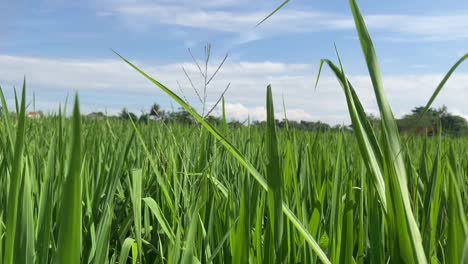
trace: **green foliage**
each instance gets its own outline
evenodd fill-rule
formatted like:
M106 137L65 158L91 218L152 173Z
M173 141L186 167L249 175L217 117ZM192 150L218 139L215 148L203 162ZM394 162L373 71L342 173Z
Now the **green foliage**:
M80 263L140 262L144 263L193 261L221 263L240 262L265 263L266 233L271 232L268 194L262 191L262 183L249 178L247 169L236 158L211 139L197 126L151 122L147 124L135 123L135 128L126 121L118 119L83 121L81 125L81 162L72 157L73 140L72 134L77 132L75 119L57 115L29 123L25 134L22 166L30 184L20 186L18 205L18 218L15 239L30 243L14 242L15 257L32 250L36 263L48 263L58 259L60 251L65 258L79 251ZM280 173L269 174L267 166L271 159L267 154L266 128L243 126L239 128L226 127L224 137L241 151L243 159L249 162L259 175L282 177L281 185L284 217L281 244L281 258L288 263L320 263L316 252L312 248L307 233L316 240L326 257L335 262L386 262L395 256L395 233L389 228L391 219L383 213L371 175L362 157L360 146L353 133L325 132L309 132L293 129L276 131L279 169ZM417 136L408 142L404 152L404 157L411 157L408 176L409 196L418 226L424 227L426 219L437 219L437 229L428 236L435 249L432 257L447 264L463 255L465 235L463 225L466 221L468 198L468 181L467 138L429 138ZM5 120L0 121L0 174L8 177L1 177L0 208L1 233L2 259L6 255L7 204L10 187L8 183L15 153L9 146ZM68 244L62 229L79 228L73 212L81 208L81 246ZM82 181L81 206L64 196L76 197L78 183L70 184L71 179ZM10 126L15 132L19 120L10 118ZM81 167L80 178L70 177L71 173ZM430 193L440 198L424 203ZM63 209L69 211L70 217L61 217ZM273 237L267 245L279 243ZM305 233L294 227L304 226ZM74 159L79 166L71 166ZM26 219L33 219L32 226Z
M399 129L402 132L426 134L434 135L439 129L444 135L461 136L468 135L468 122L463 117L452 114L448 112L447 107L444 106L438 109L430 108L426 111L424 107L420 106L413 109L411 114L406 115L397 121Z
M56 260L57 263L80 263L82 234L82 182L81 178L82 160L82 143L81 118L80 114L78 96L75 97L71 128L71 139L69 149L68 162L68 171L63 181L61 192L59 217L57 223L59 226L57 251Z
M14 263L14 256L22 255L27 252L18 252L23 248L15 246L15 240L18 240L16 233L17 229L25 229L25 226L18 227L18 216L22 211L17 209L22 204L18 201L22 200L20 191L24 179L23 166L23 156L25 137L25 126L26 118L25 114L26 108L25 104L26 92L26 80L24 80L23 85L20 110L19 113L15 140L13 144L13 138L9 137L10 142L5 142L3 149L10 150L6 144L14 146L13 157L10 156L9 165L8 181L3 184L9 183L8 190L7 206L1 208L6 208L6 211L2 212L2 215L6 215L6 226L4 252L3 259L3 263ZM4 126L9 129L10 125L8 124ZM5 119L5 123L10 121ZM5 172L1 175L7 175ZM19 225L23 224L21 221ZM9 155L12 155L10 151ZM29 258L28 262L31 261Z
M355 0L350 0L351 6L363 52L379 107L381 120L369 120L338 56L339 65L325 59L320 63L329 67L342 87L353 126L353 133L329 130L305 131L286 120L282 130L277 129L281 123L275 119L271 86L267 87L266 105L267 119L265 124L229 126L222 98L223 113L221 121L201 115L171 90L122 57L125 62L182 106L174 118L177 122L137 122L136 115L123 111L121 118L81 119L77 96L70 119L59 108L59 114L31 122L25 119L25 83L20 98L15 94L17 116L10 117L1 88L0 95L3 111L0 127L0 263L282 263L465 263L468 259L468 137L443 137L439 130L436 138L418 135L401 140L395 119L386 98L373 45ZM455 64L444 78L425 107L415 109L416 122L424 122L424 116L438 116L442 125L455 131L460 120L430 109L430 105L454 70L465 60L466 56ZM172 115L159 111L160 116Z
M440 121L441 123L441 128L443 132L450 135L459 136L464 136L468 135L468 122L467 120L460 116L450 115L446 115L448 116L443 116Z
M137 123L138 119L137 115L131 112L130 112L125 108L124 107L120 113L119 112L119 117L124 120L130 120Z

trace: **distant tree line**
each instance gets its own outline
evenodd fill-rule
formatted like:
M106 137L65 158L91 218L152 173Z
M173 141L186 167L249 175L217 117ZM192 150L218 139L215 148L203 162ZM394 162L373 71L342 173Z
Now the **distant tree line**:
M404 133L434 135L439 132L448 135L461 136L468 135L468 122L463 117L449 113L445 105L437 109L431 108L421 117L424 107L418 106L413 109L410 113L396 120L400 132ZM138 116L134 113L130 112L125 108L119 113L118 118L125 120L130 120L147 124L149 122L178 123L188 125L195 124L195 121L189 113L180 107L177 111L170 111L162 110L159 104L155 103L150 108L148 113L144 113ZM324 131L348 129L352 129L352 126L342 126L338 125L332 126L326 123L318 121L314 122L312 121L276 120L277 127L281 129L288 127L291 129L309 131ZM222 118L210 115L206 117L206 120L213 125L221 125ZM377 129L380 125L380 118L369 114L368 119ZM241 127L246 125L247 121L242 122L237 120L233 120L227 123L232 127ZM249 124L254 127L262 127L266 126L266 121L254 121ZM96 112L89 115L94 118L106 117L102 112Z
M435 135L439 132L446 135L461 136L468 135L468 123L466 119L460 116L449 113L446 106L443 106L437 109L435 108L430 108L422 117L421 115L424 110L424 106L419 106L410 111L412 112L405 115L401 118L396 120L398 128L401 133ZM380 120L378 117L372 116L367 117L374 126L378 126Z
M138 116L134 113L129 111L124 107L118 115L118 117L123 120L133 120L133 121L147 124L149 122L178 123L188 125L195 124L195 121L191 115L181 107L176 111L170 111L162 110L160 106L156 103L151 106L149 113L144 113ZM315 122L310 121L276 120L277 128L286 128L286 126L292 129L310 131L323 131L343 129L348 129L348 126L333 126L319 121ZM222 121L221 117L210 115L205 118L211 125L221 125ZM243 121L235 120L229 120L228 125L232 127L241 127L247 125L247 120ZM253 127L261 127L266 126L266 121L260 121L254 120L249 124ZM97 118L106 117L102 112L95 112L88 115L88 117Z
M436 135L439 131L444 135L463 136L468 135L468 123L466 119L461 116L449 113L447 107L443 106L439 108L430 108L422 117L421 115L424 109L421 105L411 110L411 113L405 115L401 118L396 120L400 133ZM117 118L124 120L131 120L141 123L155 122L174 123L189 125L195 124L195 120L188 112L181 108L176 111L170 111L162 110L159 104L155 103L150 108L148 113L143 113L139 116L125 108L118 114ZM326 131L344 129L352 129L352 126L339 126L341 125L332 126L323 122L284 120L276 120L277 128L284 128L288 127L295 130L314 131ZM213 125L221 125L222 121L220 117L210 115L206 117L206 120ZM102 112L94 112L87 115L88 118L95 119L102 119L107 116ZM380 119L373 115L369 115L368 119L374 127L379 128ZM233 120L227 123L232 127L241 127L246 125L247 121L242 122L237 120ZM254 127L261 127L266 126L266 121L254 121L249 124ZM2 112L2 108L0 105L0 119Z
M118 116L124 120L132 120L135 122L140 122L146 124L151 121L156 121L160 122L169 123L173 122L190 125L195 123L194 120L190 114L182 108L179 108L178 111L168 111L162 110L158 104L153 104L150 109L149 113L142 113L139 117L135 114L133 112L129 112L126 108L122 109Z

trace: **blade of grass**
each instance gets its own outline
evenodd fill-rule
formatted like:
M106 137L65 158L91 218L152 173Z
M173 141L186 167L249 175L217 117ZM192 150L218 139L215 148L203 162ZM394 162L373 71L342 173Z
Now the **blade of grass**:
M19 202L18 220L17 227L15 245L15 255L14 259L15 263L33 264L35 251L34 244L34 231L33 206L32 204L30 176L28 166L26 163L25 167L23 180L21 186L21 194Z
M461 197L461 193L455 175L455 170L456 166L455 161L455 154L453 148L451 148L449 153L451 164L448 182L449 186L448 191L448 230L446 256L447 254L447 263L467 263L468 257L468 223L466 213L463 208L464 206ZM463 241L465 242L463 246Z
M14 156L10 181L10 185L8 195L8 199L6 221L6 232L5 237L4 258L3 262L6 264L10 264L14 263L13 257L15 253L15 249L14 249L17 226L18 207L19 193L23 176L22 172L23 164L24 139L25 135L25 111L26 89L26 80L24 80L22 93L21 104L19 113L14 150Z
M111 229L112 219L113 215L112 208L108 206L105 210L104 216L103 216L99 225L97 234L96 251L94 258L94 263L105 263L108 256L109 248L109 244Z
M58 243L58 248L56 254L56 259L57 263L80 263L82 230L82 208L81 193L82 189L81 182L82 157L81 150L81 138L82 134L81 125L81 120L78 97L76 94L72 119L71 135L72 133L70 151L68 173L63 183L61 198L60 221Z
M45 170L45 180L42 188L39 205L39 212L37 232L37 243L36 241L38 263L49 263L49 244L52 225L52 219L53 207L49 202L54 200L54 187L53 189L54 170L55 164L54 160L55 148L50 148L48 153L47 164ZM51 142L57 142L55 135Z
M436 88L434 92L425 106L423 111L421 113L416 124L420 124L419 123L423 117L427 112L436 98L451 76L460 65L466 60L468 60L468 53L467 53L458 60L450 69Z
M323 64L327 64L337 78L341 85L345 94L349 112L352 123L359 145L360 152L367 169L371 172L372 182L376 189L380 199L380 201L385 211L387 210L386 194L385 192L386 188L382 168L382 155L381 150L377 142L377 139L371 127L366 118L366 114L351 84L347 79L345 74L332 62L330 60L322 59L320 65L316 85L317 86L320 76Z
M400 232L398 236L402 255L408 262L427 263L427 259L425 255L420 232L412 211L407 183L407 176L402 155L400 155L401 147L397 125L389 104L384 93L384 89L376 54L369 34L362 16L355 0L350 0L350 4L359 38L370 76L381 115L383 130L388 149L389 158L391 158L391 165L396 177L396 181L393 199L396 199L396 216L398 220L404 219L404 224L403 228L399 229ZM406 228L408 233L404 232ZM404 245L411 246L408 248Z
M342 195L343 174L341 170L341 153L342 137L340 137L338 141L337 152L335 162L334 174L332 183L333 185L331 207L331 212L329 233L328 234L331 239L331 259L332 263L337 263L340 258L341 243L342 233L342 220L341 218L343 206Z
M199 208L196 208L192 214L190 223L185 241L186 243L185 249L183 253L181 263L184 264L190 264L194 263L196 259L193 254L194 245L196 237L197 230L198 224L198 220L197 222L198 216Z
M134 222L135 234L138 247L140 263L142 263L142 255L143 251L142 247L141 226L141 211L142 189L142 171L143 170L139 169L132 172L132 197Z
M175 236L166 219L161 211L160 207L158 205L154 199L150 197L147 197L142 199L156 218L163 231L167 236L170 240L171 244L175 242Z
M123 243L120 252L119 262L117 263L127 263L129 253L135 243L135 240L132 238L126 238Z
M271 86L268 84L266 100L267 110L267 123L266 138L267 166L267 181L269 188L268 194L269 214L270 227L273 235L274 250L276 263L282 261L281 251L282 251L281 245L283 233L283 224L282 203L282 178L278 148L278 141L276 133L276 121L274 115L274 110Z
M175 211L166 182L164 178L158 173L158 168L147 147L145 141L142 136L136 125L131 118L130 121L132 124L136 137L139 141L140 142L146 156L147 156L149 163L157 178L157 182L164 196L166 203L166 205L170 207L172 214Z
M226 117L225 102L224 95L222 98L222 131L221 131L225 137L227 136L228 132L227 120Z
M179 104L188 112L201 124L238 160L240 164L246 168L264 190L268 191L269 189L266 181L250 162L223 136L211 125L207 122L190 106L178 96L165 86L151 77L119 54L114 51L116 55L147 79L158 87L167 94ZM324 263L330 263L330 262L326 255L311 235L285 203L283 201L282 210L298 231L299 233L306 241L312 249Z
M13 144L9 144L11 148L11 150L14 154L14 146L16 146L12 143L13 141L13 133L11 128L11 124L9 118L9 111L4 95L3 91L0 86L0 97L2 105L0 106L2 107L3 123L5 126L7 136L8 140Z
M272 16L287 4L290 0L286 0L281 4L273 11L258 23L255 27L258 27L260 25Z

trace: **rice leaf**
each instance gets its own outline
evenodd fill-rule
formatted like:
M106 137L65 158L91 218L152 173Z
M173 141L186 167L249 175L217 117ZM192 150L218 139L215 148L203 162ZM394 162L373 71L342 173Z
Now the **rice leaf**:
M10 178L10 184L8 194L6 217L6 230L3 262L6 264L14 263L15 247L14 249L17 227L18 209L20 188L23 180L23 156L25 132L25 114L26 106L25 108L26 92L26 80L24 80L22 92L21 103L18 119L14 149L14 155Z
M268 84L266 100L267 110L267 123L266 138L267 166L267 181L269 188L268 195L270 226L273 236L275 260L277 262L282 260L281 252L282 250L283 223L282 204L282 175L280 165L280 160L278 150L278 141L276 133L276 121L274 115L274 110L271 86Z
M56 263L80 263L82 235L82 202L81 170L82 166L81 139L81 120L78 96L75 96L74 106L72 120L70 148L68 172L67 176L64 180L62 189L61 200L60 218L59 227L58 246L56 254Z
M287 4L290 0L286 0L281 4L273 11L258 23L255 27L258 27L260 25L272 16Z
M163 231L167 236L170 239L171 243L175 243L175 236L173 232L170 227L168 222L161 211L160 207L158 205L154 199L150 197L144 197L143 200L147 206L156 218Z
M350 4L361 46L373 86L381 117L383 130L385 137L385 151L388 155L389 161L391 168L394 172L390 174L390 182L395 181L391 192L396 206L396 218L404 223L400 225L398 238L401 253L406 262L428 263L422 244L421 235L412 211L408 188L406 171L401 153L401 145L397 125L389 104L386 98L375 51L364 21L359 9L355 0L350 0ZM396 179L392 179L395 175Z
M228 141L211 125L207 122L190 106L178 96L165 86L148 75L133 64L117 53L115 52L122 60L167 94L186 110L189 114L214 136L239 162L243 166L247 169L257 182L264 190L268 191L269 189L266 181L250 162L246 160L244 156ZM282 208L283 212L293 224L299 233L312 249L324 263L330 263L326 255L311 235L285 203L283 201Z

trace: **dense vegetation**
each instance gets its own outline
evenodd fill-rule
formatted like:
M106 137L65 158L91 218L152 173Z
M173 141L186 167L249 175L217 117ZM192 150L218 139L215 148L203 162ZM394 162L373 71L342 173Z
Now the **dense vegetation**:
M424 107L420 106L414 108L411 112L396 120L400 132L411 134L417 134L434 136L439 129L442 134L453 136L464 136L468 135L468 121L461 116L451 114L445 105L438 109L430 108L423 115ZM147 124L150 122L162 122L168 124L175 123L189 125L193 125L196 123L194 119L190 114L182 108L177 111L173 111L161 110L159 105L156 103L152 105L148 114L144 113L138 117L135 113L129 111L125 108L120 112L118 116L108 116L111 118L117 118ZM298 121L282 119L284 120L275 119L276 127L280 129L291 128L304 131L338 131L344 129L352 129L352 126L340 125L332 125L319 121L308 121L302 120ZM232 120L227 124L232 127L240 127L246 125L253 127L266 127L266 121L253 120L252 122L245 120L242 122L238 120ZM204 118L209 123L213 125L222 125L222 117L210 115ZM91 119L103 119L107 117L103 112L92 112L86 116ZM373 115L369 115L368 118L371 123L378 128L380 122L379 118Z
M136 131L128 121L114 120L65 119L62 115L38 120L25 120L24 147L21 164L17 225L16 230L15 263L24 263L29 258L45 264L56 256L60 249L61 226L66 225L66 218L60 217L66 211L77 209L73 199L64 198L80 185L67 186L76 150L73 139L80 132L81 154L77 160L81 171L81 199L78 204L81 208L81 262L101 263L108 258L111 262L122 263L128 254L134 259L142 258L143 263L176 262L193 256L202 262L234 263L249 259L253 262L264 263L272 254L267 245L274 242L269 238L268 196L257 183L250 178L246 169L204 130L197 126L157 123L139 124ZM278 132L278 143L282 198L329 256L339 256L343 263L351 257L357 262L367 261L382 263L391 256L398 258L395 234L386 223L384 213L353 134L349 132L310 133L291 129ZM404 154L408 177L408 189L412 208L426 244L425 249L442 262L453 263L448 261L452 245L451 238L456 203L464 205L458 209L466 214L468 202L468 138L414 137L407 142ZM237 128L228 127L226 136L263 175L267 175L268 156L264 128L251 127ZM11 119L9 124L3 119L1 123L0 158L2 222L10 215L6 209L13 184L15 151L11 149L8 127L12 130L17 122ZM285 221L282 229L281 258L291 263L311 263L318 259L291 224ZM5 245L4 227L1 242ZM76 124L82 121L81 131Z
M449 113L446 106L442 107L438 109L429 108L425 114L421 116L424 110L424 107L417 107L413 109L411 114L406 115L402 118L397 121L400 131L417 132L434 131L441 130L441 132L448 135L459 136L463 136L468 135L468 122L463 117Z
M354 131L322 132L305 132L286 125L284 130L277 130L271 88L267 87L266 99L267 119L266 126L228 127L224 113L221 124L212 125L176 94L122 57L125 62L175 100L199 126L189 126L176 123L135 123L131 115L129 120L83 118L80 114L78 96L74 103L72 116L68 119L60 110L57 116L34 120L26 118L25 85L16 104L17 117L11 118L2 92L0 96L3 109L0 126L0 263L211 263L468 263L468 137L447 137L438 130L434 137L400 135L396 121L386 98L373 45L355 1L350 0L351 7L380 112L377 130L369 121L354 88L347 78L340 60L338 65L328 60L321 60L335 75L345 94ZM451 68L421 112L422 117L459 64L468 58L468 53Z

